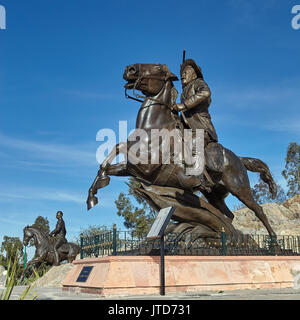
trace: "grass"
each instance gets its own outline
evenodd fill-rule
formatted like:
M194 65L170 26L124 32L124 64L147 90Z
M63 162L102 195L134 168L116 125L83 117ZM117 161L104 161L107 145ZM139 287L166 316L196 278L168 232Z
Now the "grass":
M0 294L0 300L10 300L13 289L15 286L19 281L17 278L18 259L18 255L16 254L13 262L10 260L8 263L7 269L7 273L4 291ZM38 297L37 292L34 285L33 286L30 280L30 283L23 292L19 298L19 300L36 300ZM39 277L36 271L34 269L35 278L32 280L34 281Z

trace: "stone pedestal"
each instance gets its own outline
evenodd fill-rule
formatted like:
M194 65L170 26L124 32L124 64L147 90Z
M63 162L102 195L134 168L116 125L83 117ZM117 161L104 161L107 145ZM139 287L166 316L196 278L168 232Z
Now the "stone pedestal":
M226 290L268 288L284 288L293 287L294 281L291 270L300 267L300 257L292 256L215 256L211 257L197 256L165 256L166 293ZM64 290L68 290L99 294L105 296L117 296L151 294L160 294L160 256L115 256L113 257L92 258L73 261L73 267L62 283ZM85 282L76 282L83 266L93 266L90 274Z

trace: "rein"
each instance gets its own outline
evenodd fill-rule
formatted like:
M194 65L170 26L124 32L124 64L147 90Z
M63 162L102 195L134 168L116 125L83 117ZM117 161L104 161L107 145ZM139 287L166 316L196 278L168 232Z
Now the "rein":
M155 79L162 80L161 78L153 76L141 76L135 81L133 89L133 95L136 97L133 97L127 94L127 90L129 90L125 88L125 97L139 102L144 103L145 100L146 99L152 100L152 101L165 106L171 111L171 115L176 126L177 128L179 125L179 120L177 119L176 118L173 112L172 106L169 104L164 103L156 99L149 97L142 96L136 93L135 91L137 86L141 81L143 78L150 79ZM165 86L168 79L166 78L162 81L164 81L164 84L160 92L164 89ZM140 108L148 108L152 105L150 103L150 105L142 107ZM144 99L144 100L140 100L140 99Z
M150 97L148 97L142 96L135 92L137 86L141 81L143 79L155 79L160 80L164 81L164 86L167 81L167 79L163 79L163 80L159 77L151 76L141 76L135 81L133 89L133 94L135 97L130 96L127 92L128 89L125 88L125 97L142 103L148 98L148 99L153 101L161 105L167 106L171 111L172 109L169 105L158 100ZM140 100L140 99L144 99L145 100ZM162 87L161 91L163 89ZM148 105L147 107L149 107ZM145 106L144 108L146 108Z

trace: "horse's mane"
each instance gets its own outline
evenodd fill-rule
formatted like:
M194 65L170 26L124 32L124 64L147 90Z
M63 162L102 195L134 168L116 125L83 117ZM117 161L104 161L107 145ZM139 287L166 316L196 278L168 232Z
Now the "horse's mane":
M25 229L28 228L34 229L35 230L42 234L42 236L46 237L45 238L49 236L49 234L47 232L40 228L36 226L32 225L33 226L26 226Z

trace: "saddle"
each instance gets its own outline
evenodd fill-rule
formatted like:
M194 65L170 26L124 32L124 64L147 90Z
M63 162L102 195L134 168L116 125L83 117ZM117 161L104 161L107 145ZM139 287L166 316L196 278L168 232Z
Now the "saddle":
M49 236L48 239L49 239L50 251L50 252L54 252L54 246L56 243L56 239L57 241L56 237ZM65 238L65 242L60 246L59 245L58 251L67 252L68 252L69 248L68 247L68 243L66 239Z

